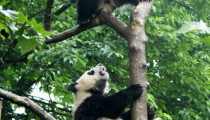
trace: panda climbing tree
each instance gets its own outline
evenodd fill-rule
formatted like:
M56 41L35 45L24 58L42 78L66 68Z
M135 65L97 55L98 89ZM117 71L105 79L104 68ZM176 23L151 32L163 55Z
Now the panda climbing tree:
M88 29L104 24L108 25L118 32L121 36L128 40L129 45L130 69L130 80L131 86L113 95L126 94L124 98L129 98L128 103L133 102L133 106L131 112L131 120L141 119L142 120L147 120L147 105L146 94L147 88L146 71L146 67L145 46L147 39L144 28L144 24L149 13L151 8L152 4L151 0L78 0L77 8L78 12L78 16L77 21L79 25L66 31L46 37L46 44L56 43L62 41ZM113 16L112 13L115 9L122 6L127 4L131 4L136 6L131 13L131 20L128 26ZM15 102L25 106L34 111L40 118L48 120L54 120L55 118L48 114L42 114L45 110L38 107L38 105L29 100L25 97L19 99ZM114 117L108 113L108 116L97 116L98 120L119 119L117 120L123 119L124 116L121 116L121 112L123 114L121 111L125 109L124 105L119 114L117 112ZM5 93L7 94L0 94L0 96L9 100L13 101L13 97L10 96L15 96L16 99L20 97L2 90L0 90L0 93ZM50 12L53 6L48 6L48 2L52 5L53 0L47 0L45 12ZM74 86L69 86L69 90L70 90L76 93L78 89L78 82L72 85ZM73 111L76 118L80 117L80 113L83 113L82 109L78 109L82 111L77 112L78 108ZM104 91L98 91L94 89L89 89L89 92L92 94L103 92ZM89 75L95 75L95 70L87 73ZM102 69L101 74L106 73L106 71ZM84 94L85 96L90 97L90 94ZM103 88L102 83L96 85L98 85ZM125 107L128 104L126 100ZM97 120L94 118L93 116L93 120ZM112 102L109 104L114 105L116 104L111 104ZM49 19L49 14L47 14ZM49 22L48 20L44 22ZM92 120L90 119L88 118L87 120Z
M57 42L62 41L75 35L81 32L99 25L105 24L111 27L119 33L123 37L128 40L129 46L130 68L130 84L141 84L142 86L143 92L141 96L141 99L137 99L132 105L131 116L131 120L147 120L147 101L146 96L147 92L146 67L145 46L147 42L147 37L145 33L144 27L147 16L148 16L152 6L152 0L78 0L77 6L77 10L78 16L77 21L79 25L75 27L65 31L61 33L50 36L50 39L47 39L46 42L48 44ZM115 9L122 6L127 4L131 4L136 6L131 13L130 25L126 25L111 14Z
M106 67L100 63L90 70L87 70L76 82L69 85L67 89L73 92L74 102L73 110L73 114L74 120L130 120L131 118L131 111L125 112L126 107L132 103L134 101L140 98L142 94L143 90L141 85L139 84L133 84L129 86L129 87L109 96L105 95L109 90L109 85L108 81L109 77L109 73L106 71ZM155 115L153 111L149 110L148 111L148 120L153 120L154 116Z

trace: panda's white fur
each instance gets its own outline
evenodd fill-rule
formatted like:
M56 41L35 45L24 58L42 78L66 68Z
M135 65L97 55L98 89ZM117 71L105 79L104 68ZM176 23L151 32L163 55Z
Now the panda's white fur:
M108 83L109 75L106 70L106 69L102 64L98 64L92 69L87 71L74 83L69 85L67 89L73 92L74 102L73 111L74 119L77 120L130 120L129 117L125 117L121 116L126 107L133 101L140 97L142 93L142 88L139 84L133 85L110 96L103 95L103 94L108 92L109 90L109 85ZM123 119L120 118L123 117Z
M92 71L90 70L87 71L76 81L77 85L75 86L77 90L77 93L75 94L73 94L74 102L73 110L73 114L74 114L80 104L87 98L91 96L91 93L90 93L86 91L92 88L98 89L94 87L97 82L98 81L102 79L107 80L109 79L109 75L106 71L106 68L100 64L99 64L92 69L93 71L94 69L95 74L93 75L89 75L88 72ZM109 89L109 85L107 81L106 84L106 85L103 91L103 93L108 93ZM104 76L100 75L100 72L104 72ZM100 120L104 120L106 119L102 119Z
M85 72L85 73L75 82L79 84L77 85L76 86L77 90L80 91L85 91L91 88L93 88L98 89L94 87L96 86L95 85L99 80L104 79L102 80L107 80L109 79L109 75L106 71L106 68L100 64L99 64L92 69ZM107 82L105 89L104 87L103 93L107 93L109 90L109 85L107 81L106 84ZM94 70L95 74L94 72L94 75L89 75L88 72L92 71L90 70ZM102 74L104 75L101 75Z

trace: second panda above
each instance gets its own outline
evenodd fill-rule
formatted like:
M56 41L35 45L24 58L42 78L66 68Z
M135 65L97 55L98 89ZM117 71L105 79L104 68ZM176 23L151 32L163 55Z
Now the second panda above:
M109 13L113 12L115 9L124 5L127 4L135 5L136 6L139 2L146 1L152 1L150 0L78 0L77 7L78 18L77 19L78 24L82 25L85 24L89 23L94 15L96 15L102 11Z
M97 64L94 68L90 70L85 72L75 83L69 85L67 89L73 92L74 100L73 112L74 118L76 120L129 120L130 116L127 116L123 114L124 111L129 104L140 97L143 91L142 86L138 84L132 85L131 85L127 88L116 93L110 96L109 96L104 95L104 93L108 92L108 85L109 87L108 81L109 75L106 70L106 68L101 64Z

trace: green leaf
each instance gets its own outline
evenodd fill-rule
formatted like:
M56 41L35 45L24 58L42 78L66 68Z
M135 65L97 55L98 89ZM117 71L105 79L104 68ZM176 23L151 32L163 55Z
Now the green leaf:
M27 20L27 16L26 16L21 12L19 12L19 18L16 20L22 24L24 24Z
M35 30L39 33L43 35L51 35L52 33L44 30L44 29L41 24L38 24L36 20L34 18L30 21L27 21L28 24L32 26L34 30Z
M210 81L207 81L203 83L202 86L202 87L206 89L210 89Z
M73 37L73 39L74 39L84 45L84 44L83 40L76 37Z
M205 38L201 38L200 41L204 43L205 43L206 46L210 46L210 36L209 36Z
M35 49L35 48L37 44L37 42L35 38L31 38L21 37L17 39L19 40L18 41L16 47L20 48L18 47L20 47L21 51L22 56L23 54L30 51L31 50Z
M186 25L184 25L178 30L173 33L186 33L193 30L200 30L205 32L210 33L210 28L206 26L208 25L202 21L198 22L188 22L184 24Z
M9 1L6 1L4 0L0 2L0 6L2 6L6 5Z
M163 117L164 115L167 119L172 120L172 118L169 114L163 113Z

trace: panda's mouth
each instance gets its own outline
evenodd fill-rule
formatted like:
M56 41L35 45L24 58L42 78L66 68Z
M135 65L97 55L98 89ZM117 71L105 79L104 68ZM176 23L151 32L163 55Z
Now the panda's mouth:
M102 77L106 72L105 66L104 68L103 66L99 72L99 73Z

